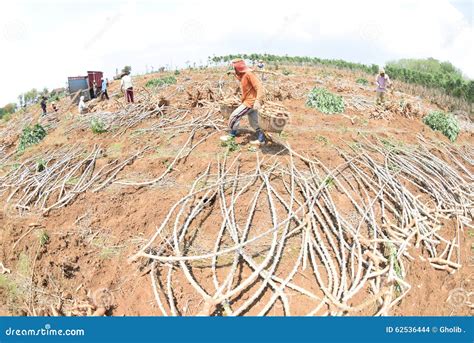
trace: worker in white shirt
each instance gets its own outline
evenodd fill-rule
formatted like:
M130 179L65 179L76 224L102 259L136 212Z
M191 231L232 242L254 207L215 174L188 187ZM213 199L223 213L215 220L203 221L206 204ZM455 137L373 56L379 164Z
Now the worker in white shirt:
M127 72L121 79L121 91L126 93L125 94L127 102L132 103L134 102L133 95L133 87L132 80L130 74L130 72Z
M82 114L87 113L87 109L88 109L87 105L84 101L84 96L81 96L80 99L78 106L79 113Z

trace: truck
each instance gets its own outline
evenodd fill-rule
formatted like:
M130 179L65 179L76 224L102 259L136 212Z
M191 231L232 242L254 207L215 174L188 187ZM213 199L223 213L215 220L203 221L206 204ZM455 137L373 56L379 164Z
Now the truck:
M80 96L84 96L86 101L96 97L94 86L94 81L95 81L100 90L101 84L101 80L103 77L103 72L99 71L87 71L87 76L80 76L68 77L68 91L72 99L74 99L75 103L79 103Z

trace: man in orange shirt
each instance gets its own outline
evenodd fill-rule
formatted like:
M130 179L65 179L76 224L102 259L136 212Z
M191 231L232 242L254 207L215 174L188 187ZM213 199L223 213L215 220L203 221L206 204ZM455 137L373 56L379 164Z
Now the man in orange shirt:
M243 116L248 115L251 127L255 129L257 134L257 140L249 142L254 145L260 145L265 143L265 136L260 128L258 124L258 111L261 107L261 103L264 93L263 87L260 81L242 59L236 59L232 61L236 76L239 80L241 84L242 97L241 99L242 103L231 115L229 121L230 134L221 137L221 141L227 141L234 138L237 134L237 130L239 126L240 121Z

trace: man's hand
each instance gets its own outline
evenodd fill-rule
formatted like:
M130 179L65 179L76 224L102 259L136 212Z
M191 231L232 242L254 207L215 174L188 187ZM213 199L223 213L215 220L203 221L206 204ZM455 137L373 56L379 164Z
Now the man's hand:
M258 100L256 100L254 104L253 109L257 110L257 111L261 109L261 105L262 106L260 101Z

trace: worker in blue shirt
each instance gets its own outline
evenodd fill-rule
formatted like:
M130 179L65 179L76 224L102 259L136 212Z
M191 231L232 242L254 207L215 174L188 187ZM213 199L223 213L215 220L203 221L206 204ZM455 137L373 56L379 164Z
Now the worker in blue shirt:
M108 85L106 80L103 77L101 80L101 99L102 101L105 95L105 97L108 101L109 99L109 95L108 97L107 89Z

